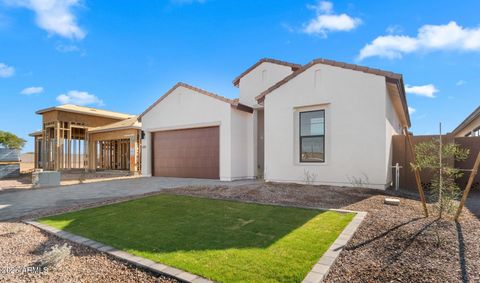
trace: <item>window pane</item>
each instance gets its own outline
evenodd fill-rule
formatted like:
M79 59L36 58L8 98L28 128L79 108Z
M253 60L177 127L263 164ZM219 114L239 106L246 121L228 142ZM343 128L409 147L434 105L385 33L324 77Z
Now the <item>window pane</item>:
M324 162L324 137L305 137L301 138L301 161L305 162Z
M324 135L324 112L325 111L321 110L320 111L304 112L300 113L300 125L301 129L300 130L301 136L322 135Z

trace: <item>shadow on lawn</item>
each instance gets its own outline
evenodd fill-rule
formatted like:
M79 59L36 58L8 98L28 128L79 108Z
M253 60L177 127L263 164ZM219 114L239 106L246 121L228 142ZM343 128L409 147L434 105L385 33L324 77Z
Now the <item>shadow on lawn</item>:
M268 205L249 204L231 201L224 201L180 196L161 195L134 201L55 216L48 219L59 221L71 221L63 229L79 235L105 243L120 249L152 253L165 253L183 251L223 250L234 248L266 248L325 211L309 209L288 208ZM158 198L163 198L162 202L154 201Z

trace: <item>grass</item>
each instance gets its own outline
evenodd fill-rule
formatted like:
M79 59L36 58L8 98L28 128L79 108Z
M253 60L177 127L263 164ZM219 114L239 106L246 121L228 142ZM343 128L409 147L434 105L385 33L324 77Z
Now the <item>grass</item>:
M355 214L255 204L171 195L159 195L141 199L44 218L39 222L101 242L136 255L185 270L219 282L301 282L308 272L351 220Z

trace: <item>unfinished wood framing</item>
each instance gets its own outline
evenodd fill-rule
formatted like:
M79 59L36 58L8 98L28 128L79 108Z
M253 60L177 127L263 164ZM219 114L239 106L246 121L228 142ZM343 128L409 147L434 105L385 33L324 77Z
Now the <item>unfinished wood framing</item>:
M422 205L425 217L428 217L429 215L426 203L426 199L423 187L422 186L421 181L420 174L415 166L411 169L413 169L415 177L417 188ZM407 128L404 128L404 135L406 136L409 146L410 152L411 150L412 161L413 165L417 165L416 164L416 156L411 138L411 136Z
M458 208L455 216L455 220L458 220L469 194L471 188L475 177L477 174L480 164L480 152L478 152L476 160L474 166L470 174L470 176Z
M39 111L42 115L43 119L42 131L31 134L35 137L35 168L39 168L56 171L77 169L90 170L128 170L132 172L140 172L140 153L141 131L135 116L90 108L74 106L75 112L69 112L68 107L66 110L53 108ZM90 113L101 112L101 117ZM117 124L122 122L120 130ZM110 117L106 117L111 113Z

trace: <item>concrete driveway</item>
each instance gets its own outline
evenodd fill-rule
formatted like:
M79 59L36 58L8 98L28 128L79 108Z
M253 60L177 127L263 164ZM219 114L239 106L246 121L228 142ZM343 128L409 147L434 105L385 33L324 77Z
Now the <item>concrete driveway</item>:
M53 210L66 208L79 205L85 205L118 198L145 194L146 193L157 192L166 189L187 186L210 186L221 185L234 186L257 182L253 180L245 180L230 182L224 182L217 180L175 178L151 177L149 178L140 178L108 181L51 188L29 190L0 193L0 221L19 218L49 209Z

